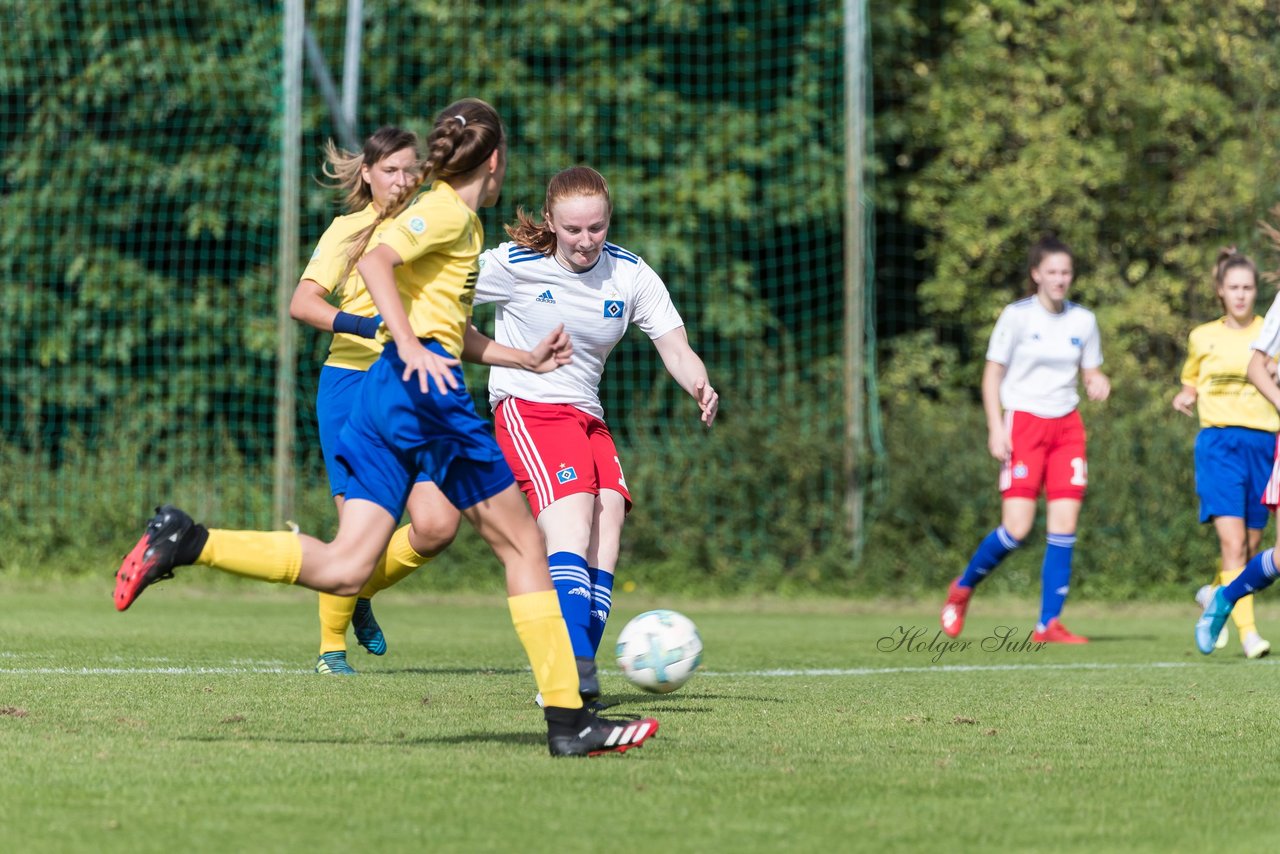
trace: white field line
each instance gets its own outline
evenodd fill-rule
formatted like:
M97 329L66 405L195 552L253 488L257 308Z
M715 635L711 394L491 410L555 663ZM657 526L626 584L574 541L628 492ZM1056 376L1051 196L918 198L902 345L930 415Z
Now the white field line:
M922 673L940 673L1089 670L1094 671L1192 668L1206 665L1207 661L1176 662L1088 663L969 665L950 665L894 667L768 669L736 671L699 671L699 677L721 678L748 677L781 678L846 677L868 677L884 675ZM245 661L242 666L78 667L0 667L0 675L75 675L84 676L157 674L166 675L309 674L314 673L311 668L283 667L277 662L259 662ZM1276 664L1280 661L1270 659L1251 663L1251 666ZM478 667L476 673L484 672L485 668Z
M845 677L868 676L909 673L953 673L1021 671L1171 669L1199 667L1206 665L1208 661L1184 661L1180 662L1147 662L1113 663L1088 662L1049 664L953 665L865 668L841 668L775 669L744 671L698 671L698 676L723 677ZM1280 662L1269 659L1252 663L1272 665Z
M190 667L174 666L170 667L48 667L13 668L0 667L0 675L77 675L82 676L155 674L176 675L208 675L313 673L310 668L305 669L274 667Z

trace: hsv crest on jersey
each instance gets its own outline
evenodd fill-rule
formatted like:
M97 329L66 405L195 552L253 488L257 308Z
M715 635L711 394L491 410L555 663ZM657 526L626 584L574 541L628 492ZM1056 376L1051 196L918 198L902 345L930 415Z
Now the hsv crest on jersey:
M622 316L624 308L624 302L619 300L605 300L603 306L603 316L609 318L617 318Z
M558 483L565 484L573 481L577 479L577 475L574 467L570 466L562 469L556 472L556 476Z

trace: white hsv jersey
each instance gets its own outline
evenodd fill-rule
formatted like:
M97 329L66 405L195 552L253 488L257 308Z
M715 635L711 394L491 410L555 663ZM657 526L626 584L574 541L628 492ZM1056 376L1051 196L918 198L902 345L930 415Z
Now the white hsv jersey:
M1000 402L1005 411L1021 411L1045 418L1061 417L1073 411L1079 404L1077 378L1079 369L1098 368L1103 363L1097 322L1092 312L1075 303L1065 302L1061 314L1052 313L1033 295L1005 307L994 328L986 356L987 360L1004 365L1006 372L1000 387Z
M662 280L639 256L607 242L594 266L583 273L572 272L550 257L509 241L481 255L475 303L496 303L495 341L520 350L530 350L562 322L574 345L572 363L543 374L513 368L493 367L490 372L489 393L491 406L511 397L542 403L566 403L598 418L605 418L598 391L607 357L633 322L653 340L684 325Z
M1251 344L1251 349L1261 351L1269 355L1280 351L1280 294L1278 294L1265 316L1262 328L1257 339Z

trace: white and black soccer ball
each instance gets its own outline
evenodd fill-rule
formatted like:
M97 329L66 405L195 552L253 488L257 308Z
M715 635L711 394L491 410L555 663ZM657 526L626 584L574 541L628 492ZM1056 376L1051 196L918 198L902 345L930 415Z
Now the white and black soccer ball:
M617 640L616 655L618 664L627 678L636 686L652 693L671 693L687 682L701 663L703 644L696 627L691 620L678 612L663 609L645 612L632 619L623 629Z

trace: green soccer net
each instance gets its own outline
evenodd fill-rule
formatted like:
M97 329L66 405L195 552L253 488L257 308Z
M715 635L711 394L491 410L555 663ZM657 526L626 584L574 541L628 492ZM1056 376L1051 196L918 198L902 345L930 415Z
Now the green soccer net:
M538 210L547 178L568 165L588 163L610 179L616 211L610 239L641 255L666 281L723 398L721 420L711 432L700 427L696 406L666 374L649 340L634 331L612 355L603 398L637 505L625 536L626 560L672 582L702 578L725 588L810 583L845 572L851 538L844 502L844 240L843 6L838 2L595 3L521 2L423 4L368 1L363 6L354 133L360 138L386 123L426 132L435 111L457 96L474 95L494 103L509 125L511 166L502 204L483 214L489 246L499 243L517 205ZM280 406L294 411L289 515L306 529L326 533L334 523L314 424L314 393L328 338L303 327L286 331L277 319L285 45L283 5L222 1L148 3L0 0L6 35L0 55L0 233L4 283L0 330L0 460L7 487L0 503L0 540L22 544L10 562L99 570L69 557L73 545L124 549L154 502L173 500L218 527L271 525ZM300 263L339 206L336 194L317 183L324 140L344 141L337 103L342 77L347 37L347 2L307 3L298 239ZM280 335L297 335L297 365L278 361ZM293 399L277 399L277 376L293 371ZM483 371L468 376L483 402Z

